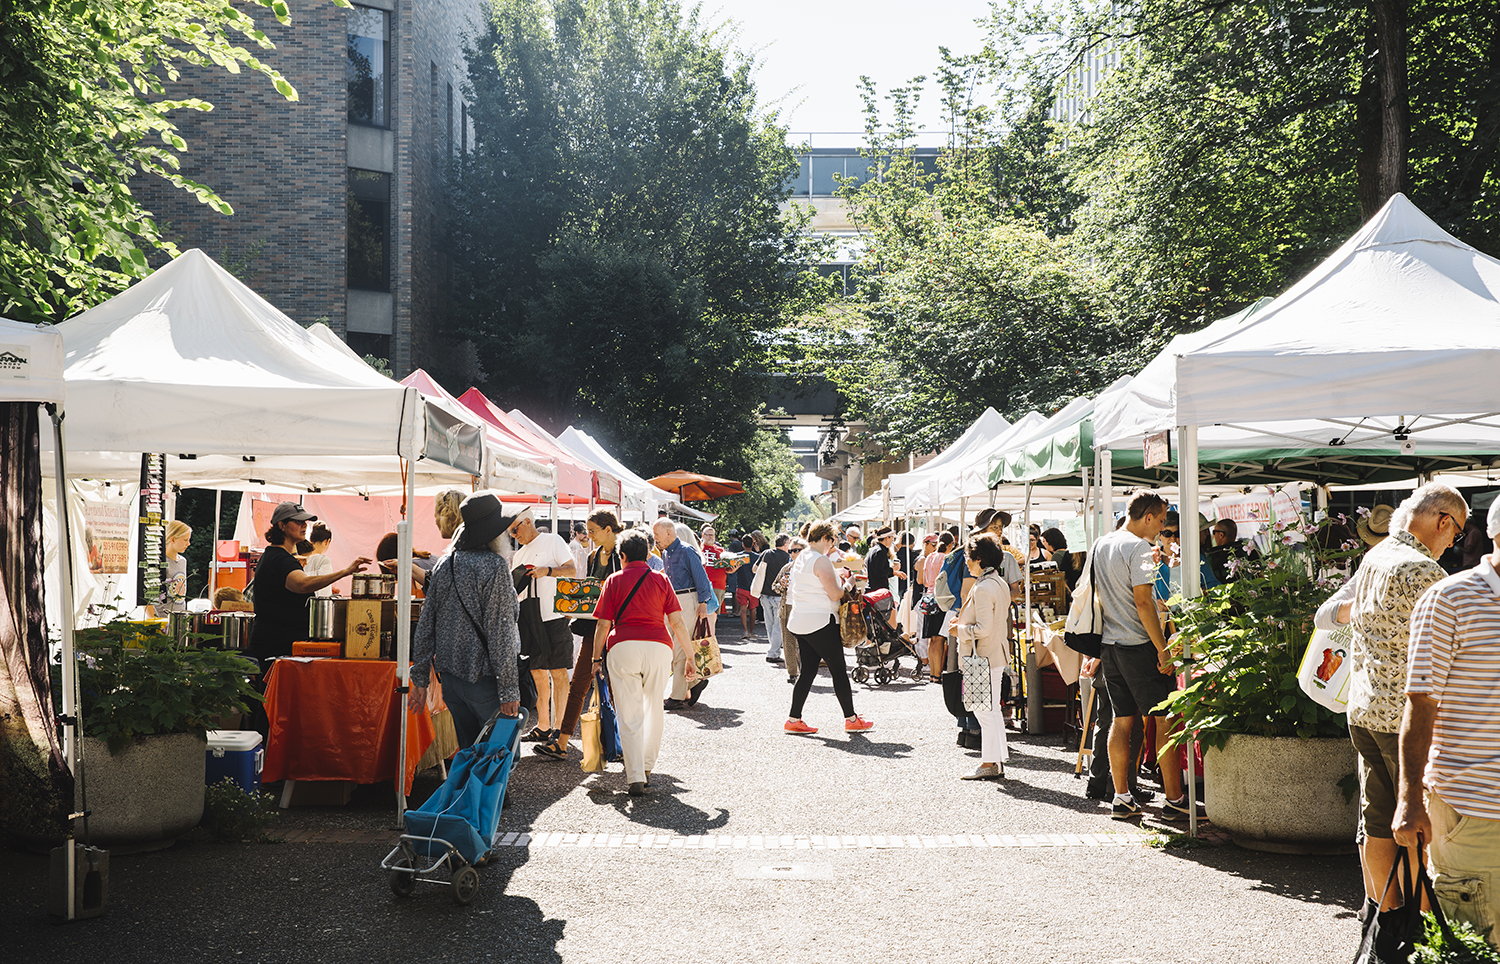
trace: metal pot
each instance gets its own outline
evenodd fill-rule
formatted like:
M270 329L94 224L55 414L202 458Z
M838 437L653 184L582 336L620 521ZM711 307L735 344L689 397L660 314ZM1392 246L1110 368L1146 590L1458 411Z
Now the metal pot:
M223 649L235 651L247 651L250 646L252 632L255 617L253 613L234 613L220 613L220 625L223 631Z
M345 621L347 609L347 601L333 597L321 597L315 596L308 601L309 622L308 635L309 640L341 640L344 634Z
M187 635L197 631L196 619L195 615L187 612L168 612L167 617L167 634L179 641L188 642Z

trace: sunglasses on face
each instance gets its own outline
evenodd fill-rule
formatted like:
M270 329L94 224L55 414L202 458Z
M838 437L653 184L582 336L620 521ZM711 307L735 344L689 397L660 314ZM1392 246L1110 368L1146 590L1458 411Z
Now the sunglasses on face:
M1452 543L1456 546L1462 542L1465 534L1464 527L1455 516L1446 512L1439 512L1440 519L1445 516L1454 522L1455 532Z
M1179 530L1175 529L1162 529L1162 535L1172 538L1177 538L1179 534Z

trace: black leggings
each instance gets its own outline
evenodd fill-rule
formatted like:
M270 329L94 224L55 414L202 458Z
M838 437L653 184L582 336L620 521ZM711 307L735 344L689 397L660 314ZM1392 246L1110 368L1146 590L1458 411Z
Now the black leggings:
M855 716L840 629L836 621L831 619L827 625L810 634L795 634L800 649L800 673L794 687L790 715L791 719L800 719L804 705L818 672L820 662L826 663L830 670L834 691L845 717Z

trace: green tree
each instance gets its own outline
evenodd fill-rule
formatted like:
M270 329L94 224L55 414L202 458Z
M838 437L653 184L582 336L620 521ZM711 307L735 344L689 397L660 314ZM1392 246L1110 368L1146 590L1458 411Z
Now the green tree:
M0 7L0 200L0 315L35 321L61 321L149 273L147 252L178 253L126 186L138 174L163 178L223 213L233 213L211 188L180 176L178 154L187 147L170 118L174 111L213 109L202 99L170 99L164 93L184 65L217 66L236 74L243 68L263 74L284 98L297 100L296 90L275 69L236 41L270 49L272 45L247 12L215 0L179 0L173 3L136 3L123 0L9 0ZM286 0L253 0L287 24L289 18Z
M849 311L823 315L818 349L824 369L850 403L849 416L867 422L866 439L900 454L936 449L953 440L989 405L1015 416L1033 409L1052 412L1077 395L1096 391L1139 364L1149 347L1122 326L1096 277L1065 236L1079 200L1049 148L1044 99L1031 94L1016 125L1001 126L1002 111L973 95L989 69L982 58L954 58L945 49L939 78L954 134L932 172L919 167L909 143L918 82L890 92L892 123L884 134L877 90L865 80L868 151L880 164L880 177L841 187L853 217L866 232L867 250L859 272L860 291Z
M804 501L797 461L785 430L763 428L756 432L748 453L749 469L744 494L712 501L705 507L720 516L716 522L721 532L733 527L748 531L759 529L769 533L780 529L784 521L800 501Z
M806 216L780 210L796 164L774 115L757 108L749 61L735 54L726 38L668 0L500 0L472 58L470 81L478 144L454 182L453 252L467 298L456 309L452 334L475 344L486 392L545 421L586 423L644 474L689 467L741 480L749 476L766 362L765 335L825 289L812 270L817 245L801 232Z

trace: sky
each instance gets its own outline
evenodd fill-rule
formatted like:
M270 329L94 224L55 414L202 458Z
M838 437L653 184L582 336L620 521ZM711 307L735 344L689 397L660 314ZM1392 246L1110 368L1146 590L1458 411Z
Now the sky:
M704 0L701 7L707 23L734 22L741 29L737 47L755 54L761 65L755 78L761 104L780 102L782 120L799 143L812 133L812 147L845 147L856 144L865 124L857 85L861 75L869 75L882 93L919 75L933 76L939 64L938 48L945 45L955 54L974 53L982 47L986 34L974 21L988 16L991 0L865 0L855 3L836 3L829 0ZM929 80L918 109L917 129L936 133L944 130L937 87ZM691 0L681 0L686 9Z

